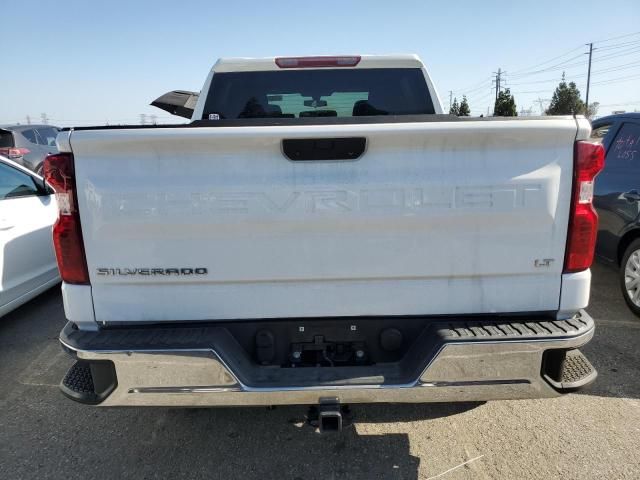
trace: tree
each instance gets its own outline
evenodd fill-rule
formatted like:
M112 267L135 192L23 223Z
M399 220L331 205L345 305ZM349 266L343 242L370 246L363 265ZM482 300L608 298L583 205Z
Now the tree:
M449 113L449 114L454 115L459 115L459 106L457 100L458 99L454 97L454 99L453 103L450 108Z
M587 118L591 118L596 115L599 109L599 102L593 102L589 104L589 105L586 112L586 116Z
M494 111L494 116L517 116L517 111L515 101L513 96L508 88L499 93L498 97L495 102Z
M463 95L462 101L459 105L456 97L455 96L449 111L449 114L459 116L470 116L470 108L467 100L466 95Z
M580 96L580 92L577 88L575 83L571 82L567 85L563 72L562 80L559 84L554 93L549 107L546 111L546 115L564 115L585 113L585 105Z
M460 116L470 116L470 109L466 96L464 94L461 102L459 106L457 115Z

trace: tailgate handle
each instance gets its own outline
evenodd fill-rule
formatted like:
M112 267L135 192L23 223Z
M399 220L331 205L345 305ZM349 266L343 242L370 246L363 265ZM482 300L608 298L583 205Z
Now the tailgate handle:
M282 149L285 156L293 161L312 161L335 160L353 160L357 159L364 153L366 145L366 139L363 137L345 137L341 138L320 138L298 139L282 139Z

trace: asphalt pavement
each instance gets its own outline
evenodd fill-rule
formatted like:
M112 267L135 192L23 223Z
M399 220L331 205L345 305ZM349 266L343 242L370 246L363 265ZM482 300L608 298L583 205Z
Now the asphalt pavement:
M583 350L600 373L596 382L589 390L555 399L491 402L480 404L371 405L353 407L354 424L339 435L320 435L304 422L305 407L201 409L139 408L103 409L80 405L64 398L57 387L71 361L58 346L57 335L65 320L58 286L0 320L0 479L39 478L102 478L311 479L482 479L486 478L515 479L640 479L640 320L629 312L620 295L614 272L596 264L589 313L596 319L597 329L594 339Z

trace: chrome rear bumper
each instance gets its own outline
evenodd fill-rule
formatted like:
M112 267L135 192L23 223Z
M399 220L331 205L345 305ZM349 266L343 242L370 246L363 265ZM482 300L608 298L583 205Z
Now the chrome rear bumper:
M440 344L418 377L406 383L388 384L383 375L352 378L347 382L335 381L320 381L315 385L251 385L243 379L238 367L234 369L215 348L182 348L157 339L144 347L133 341L130 348L125 346L126 334L122 335L121 347L115 348L107 342L91 341L82 342L83 333L75 334L69 325L63 330L60 340L66 350L83 362L112 361L118 383L99 405L104 406L248 406L298 404L318 404L322 398L335 398L342 403L372 403L379 402L402 403L474 401L552 397L562 394L543 378L543 352L554 349L575 349L587 343L594 334L594 321L583 311L577 316L566 321L552 321L509 324L524 326L509 330L503 325L447 329Z

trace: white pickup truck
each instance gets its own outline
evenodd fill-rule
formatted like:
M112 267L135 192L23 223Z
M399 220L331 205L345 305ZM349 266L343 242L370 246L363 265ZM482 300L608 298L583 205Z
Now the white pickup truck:
M80 402L110 406L199 406L320 404L326 429L338 423L341 403L463 401L549 397L578 389L594 379L596 372L578 349L592 338L595 323L583 310L588 303L597 218L591 204L593 180L604 164L602 146L589 140L590 123L582 117L458 118L443 114L438 95L421 61L414 55L314 57L219 60L213 67L196 102L191 123L183 125L74 128L61 132L57 140L61 153L46 159L46 179L57 191L60 214L54 236L68 323L59 337L64 348L77 359L60 386L65 394Z

